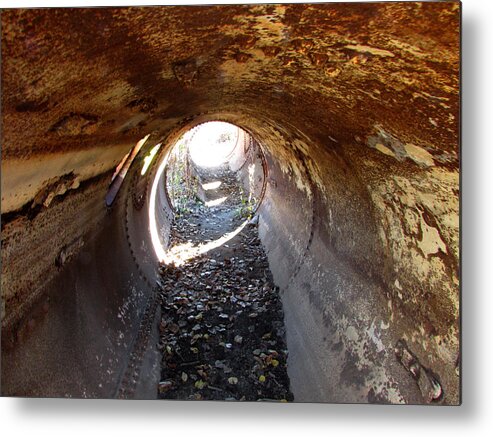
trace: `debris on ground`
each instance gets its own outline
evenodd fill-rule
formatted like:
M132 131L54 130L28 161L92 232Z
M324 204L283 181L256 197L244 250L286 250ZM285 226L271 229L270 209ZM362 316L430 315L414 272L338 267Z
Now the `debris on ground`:
M177 258L178 262L161 265L161 280L163 298L159 348L162 353L161 381L158 387L158 396L162 399L228 400L251 401L263 400L292 401L286 366L287 354L282 307L278 289L274 284L265 253L260 241L255 220L251 226L246 226L230 240L204 253L197 253L189 259ZM238 227L246 219L239 214L242 199L235 174L224 167L213 170L201 169L201 183L219 179L221 183L217 197L227 199L219 205L208 208L203 202L189 205L189 213L183 213L176 217L172 227L171 247L186 244L196 247L212 242Z

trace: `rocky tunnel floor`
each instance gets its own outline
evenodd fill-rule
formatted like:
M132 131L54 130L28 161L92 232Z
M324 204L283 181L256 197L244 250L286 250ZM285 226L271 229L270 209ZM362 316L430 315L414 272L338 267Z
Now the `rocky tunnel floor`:
M206 195L211 198L224 200L220 205L209 207L202 201L189 202L186 212L176 216L172 228L170 248L177 261L161 265L161 282L163 297L159 347L162 352L161 379L158 389L158 397L163 399L255 401L259 400L288 401L293 400L286 368L287 352L282 307L278 288L274 285L266 255L259 239L255 220L251 220L245 226L245 202L234 173L223 167L200 171L202 185L212 182L219 186Z

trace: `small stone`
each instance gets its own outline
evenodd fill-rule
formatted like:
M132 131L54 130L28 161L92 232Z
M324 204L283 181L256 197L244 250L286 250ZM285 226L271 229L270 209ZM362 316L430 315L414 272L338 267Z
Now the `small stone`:
M159 393L165 393L172 389L174 385L173 381L168 380L160 382L158 387Z

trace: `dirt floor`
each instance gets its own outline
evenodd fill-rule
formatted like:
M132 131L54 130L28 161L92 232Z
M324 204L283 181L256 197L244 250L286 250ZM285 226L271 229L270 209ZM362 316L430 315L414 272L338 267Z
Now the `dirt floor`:
M251 212L233 173L224 167L199 170L199 183L208 189L199 194L203 201L197 199L187 205L188 211L176 216L172 229L171 252L175 263L163 264L161 269L163 298L159 348L162 352L161 380L157 396L162 399L225 400L255 401L259 400L292 401L293 397L290 391L286 365L287 353L282 309L278 288L274 285L265 253L259 239L255 218L245 225L248 216ZM218 200L219 205L207 207L208 202Z

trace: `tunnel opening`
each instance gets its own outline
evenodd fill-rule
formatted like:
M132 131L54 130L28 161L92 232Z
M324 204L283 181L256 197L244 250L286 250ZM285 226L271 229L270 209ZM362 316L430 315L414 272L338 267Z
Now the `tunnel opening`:
M155 176L149 207L151 236L157 257L161 262L176 263L184 262L195 254L201 254L228 241L241 231L259 208L266 188L266 166L265 159L261 146L248 132L233 124L220 121L210 121L196 125L185 131L170 147ZM205 238L190 239L170 247L169 229L165 229L165 235L160 234L157 229L156 212L169 208L175 228L183 225L189 234L201 235ZM198 223L191 224L192 220L201 217ZM160 201L165 201L166 205L159 205ZM189 224L196 229L191 230Z
M265 189L266 177L265 159L260 144L249 134L244 130L230 123L214 121L210 121L198 125L185 132L179 139L173 147L168 158L165 172L166 190L175 213L182 213L191 202L196 201L208 207L213 207L225 202L229 198L235 203L241 203L245 209L239 213L250 218L253 212L259 207L262 193ZM228 178L227 184L222 181L221 177ZM228 187L228 192L222 192Z
M157 253L165 252L161 261L159 285L162 296L158 347L161 353L161 376L157 392L160 399L269 400L287 401L293 399L287 369L287 352L283 310L278 287L274 283L268 260L258 234L258 216L254 216L260 205L266 182L265 159L259 143L246 131L230 123L211 121L192 127L178 139L167 155L162 176L156 176L161 189L165 189L173 211L167 248L158 247Z

